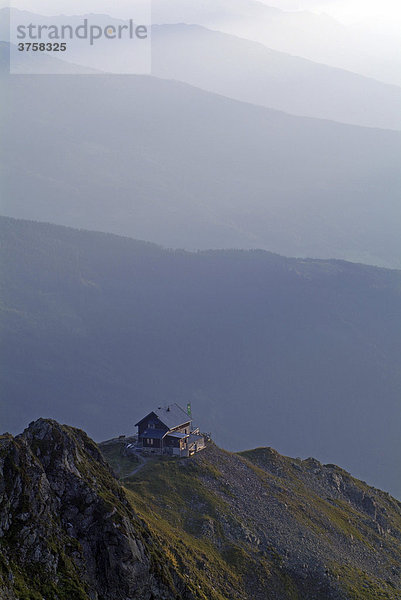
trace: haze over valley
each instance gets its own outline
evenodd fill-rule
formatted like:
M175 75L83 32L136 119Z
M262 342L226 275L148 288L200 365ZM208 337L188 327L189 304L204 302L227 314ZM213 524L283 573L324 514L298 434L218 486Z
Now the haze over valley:
M338 463L364 479L401 497L399 432L401 290L401 87L397 11L391 24L373 3L362 6L319 2L256 2L252 0L153 0L152 69L149 75L107 74L108 62L129 49L99 42L98 53L89 45L76 54L21 52L8 40L8 8L0 13L0 81L4 89L1 127L2 336L1 423L14 434L37 417L48 416L83 427L98 440L129 430L146 407L159 402L192 402L201 423L229 451L269 444L288 454ZM11 14L29 20L81 23L79 5L60 2L55 17L53 3L43 2L40 15L33 1L16 2ZM130 17L131 3L87 5L103 27ZM9 75L10 51L18 74ZM241 443L233 441L232 431L241 431Z
M399 439L400 426L399 393L401 382L401 272L342 262L287 259L264 251L209 251L198 253L166 250L154 245L109 235L4 218L0 219L2 274L1 311L1 391L0 418L3 428L16 433L41 413L84 428L98 441L122 433L133 434L136 421L161 402L192 403L194 415L202 430L211 431L216 442L231 451L269 445L287 454L337 463L362 479L401 497Z
M181 83L142 76L83 75L58 77L45 75L13 77L5 75L7 83L2 123L3 214L117 233L162 244L169 247L198 248L261 248L287 255L323 258L338 258L398 268L401 254L400 159L401 132L354 126L297 116L215 95Z

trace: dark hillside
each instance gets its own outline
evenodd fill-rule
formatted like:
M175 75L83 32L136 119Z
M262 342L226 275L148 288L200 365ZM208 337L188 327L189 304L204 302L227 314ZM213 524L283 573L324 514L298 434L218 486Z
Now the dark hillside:
M289 259L261 251L216 251L193 254L182 251L168 251L156 246L119 237L3 218L0 222L1 244L1 388L0 421L4 430L19 431L24 423L43 415L82 426L98 440L134 431L134 423L159 402L192 403L197 423L230 451L269 444L293 456L312 456L344 466L363 479L401 496L400 450L401 328L401 273L344 262Z

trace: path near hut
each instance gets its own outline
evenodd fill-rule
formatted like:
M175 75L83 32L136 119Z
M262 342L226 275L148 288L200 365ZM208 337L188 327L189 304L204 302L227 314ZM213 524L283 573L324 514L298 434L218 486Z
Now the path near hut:
M149 458L146 458L139 454L136 455L141 464L140 464L130 473L125 477L125 479L131 477L136 474L139 470L143 468L144 466L148 462Z

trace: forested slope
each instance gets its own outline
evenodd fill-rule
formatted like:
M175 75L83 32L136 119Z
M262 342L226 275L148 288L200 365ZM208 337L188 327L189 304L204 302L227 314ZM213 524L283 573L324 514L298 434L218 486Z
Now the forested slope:
M16 431L38 416L51 416L83 427L98 440L134 430L134 423L161 402L192 403L196 422L230 451L267 444L293 456L311 456L341 465L369 482L400 495L399 433L400 429L399 392L401 388L401 272L342 262L289 259L261 251L220 251L193 253L169 250L125 238L3 218L1 222L1 428Z

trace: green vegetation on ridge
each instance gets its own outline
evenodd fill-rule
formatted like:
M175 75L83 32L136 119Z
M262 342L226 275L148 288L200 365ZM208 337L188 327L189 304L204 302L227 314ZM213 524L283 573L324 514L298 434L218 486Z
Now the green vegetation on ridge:
M2 600L75 600L128 598L132 600L331 600L399 600L401 588L401 504L385 493L369 487L333 465L322 465L312 458L304 461L281 456L269 447L236 454L225 451L210 443L205 450L190 458L152 457L137 471L137 459L124 453L121 440L100 445L107 450L116 472L121 459L120 484L113 475L95 443L82 431L41 419L32 424L19 437L3 436L0 443L0 594Z
M284 599L292 600L338 598L361 600L398 600L401 592L401 505L387 494L369 487L335 466L324 466L312 459L301 461L282 456L270 448L261 448L236 454L225 452L212 445L192 459L152 458L135 476L121 479L130 501L182 572L192 579L205 598Z

